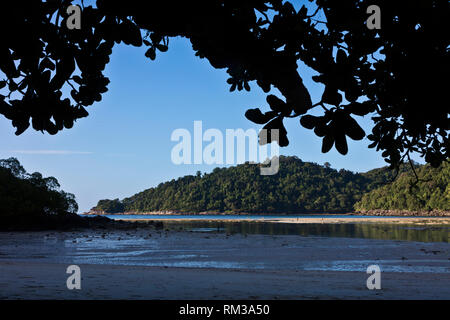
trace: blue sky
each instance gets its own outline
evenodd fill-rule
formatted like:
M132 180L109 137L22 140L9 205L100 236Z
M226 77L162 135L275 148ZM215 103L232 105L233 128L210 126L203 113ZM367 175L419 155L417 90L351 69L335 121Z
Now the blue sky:
M168 180L199 171L209 172L217 165L174 165L171 160L171 150L177 143L170 140L171 133L178 128L185 128L193 133L193 122L200 119L203 123L203 129L216 128L225 133L225 129L237 129L262 128L245 119L244 114L247 109L258 107L267 110L266 96L255 84L251 83L252 92L230 92L225 70L212 69L207 60L196 58L187 39L171 39L168 52L159 54L155 62L144 57L145 49L119 45L114 48L110 63L106 69L106 74L110 79L109 91L104 95L102 101L88 108L89 117L77 121L72 129L63 131L53 136L29 129L19 137L15 136L11 122L0 116L0 158L17 157L28 172L38 171L47 176L56 176L64 190L75 194L80 207L80 212L86 211L95 205L100 198L123 198ZM281 154L297 156L303 160L322 164L328 160L335 169L343 168L360 172L385 165L380 153L368 148L369 140L349 141L349 153L345 156L338 154L334 148L327 154L321 154L321 139L299 125L299 119L289 119L285 121L291 145L280 150ZM300 71L311 93L313 102L318 102L323 89L311 80L312 73L300 66ZM357 117L358 122L366 129L370 128L370 118Z

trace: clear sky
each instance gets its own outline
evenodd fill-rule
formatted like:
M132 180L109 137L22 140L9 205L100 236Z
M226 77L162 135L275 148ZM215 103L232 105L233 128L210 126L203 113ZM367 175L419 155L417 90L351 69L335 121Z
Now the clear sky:
M193 122L200 119L203 123L203 129L216 128L225 133L226 129L261 129L260 125L255 125L244 117L245 110L261 106L263 111L268 109L264 94L254 82L250 83L252 91L230 92L225 70L212 69L207 60L195 57L188 39L171 39L168 52L159 54L155 62L144 57L145 49L116 45L105 73L111 82L102 101L88 108L90 116L77 121L72 129L63 131L53 136L29 129L19 137L15 136L11 122L0 116L0 158L17 157L28 172L38 171L47 176L56 176L64 190L75 194L80 207L80 212L86 211L95 205L100 198L123 198L168 180L199 171L210 172L217 165L174 165L171 160L171 150L177 143L170 140L171 134L176 128L185 128L193 133ZM367 139L357 142L349 140L349 155L341 156L334 148L327 154L321 154L321 140L311 131L301 127L298 118L285 120L290 142L289 146L280 150L280 154L297 156L302 160L322 164L327 161L336 169L342 168L359 172L386 165L380 154L366 147L370 143ZM315 103L320 99L322 88L311 80L312 73L300 66L300 71ZM370 118L358 117L358 121L365 129L370 128Z

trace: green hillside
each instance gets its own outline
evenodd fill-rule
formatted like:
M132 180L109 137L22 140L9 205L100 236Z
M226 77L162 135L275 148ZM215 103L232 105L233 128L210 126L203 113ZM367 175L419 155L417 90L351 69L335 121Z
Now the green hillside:
M346 170L335 170L326 165L304 162L295 157L282 157L280 159L280 171L274 176L262 176L257 165L248 163L228 168L215 168L212 173L193 176L186 176L166 182L122 200L101 200L93 210L108 213L135 212L169 211L194 213L203 212L290 213L325 213L350 212L354 211L354 204L360 200L364 194L384 184L393 178L393 173L387 167L373 170L363 174L354 173ZM401 169L402 173L408 171L406 164Z
M417 174L420 180L416 183L415 176L409 172L402 173L392 184L388 184L375 189L368 193L363 195L361 200L355 204L355 209L360 211L373 210L396 210L419 211L430 211L434 210L443 211L450 211L450 164L445 162L438 168L433 168L428 165L417 168Z

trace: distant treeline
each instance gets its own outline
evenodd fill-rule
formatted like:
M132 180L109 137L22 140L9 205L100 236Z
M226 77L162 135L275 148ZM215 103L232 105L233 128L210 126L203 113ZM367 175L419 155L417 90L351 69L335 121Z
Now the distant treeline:
M408 163L400 167L399 177L394 184L388 184L395 178L395 173L387 167L372 170L366 173L355 173L343 169L339 170L331 169L329 162L322 165L302 161L296 157L281 157L280 159L280 170L276 175L268 176L261 175L258 165L248 163L228 168L215 168L212 173L186 176L163 183L122 200L100 200L93 211L108 213L137 212L151 212L164 211L194 213L205 212L242 213L325 213L352 212L356 209L368 210L386 207L386 203L392 203L394 207L416 210L430 208L448 208L448 164L442 169L432 169L428 166L414 165L420 175L424 174L434 182L419 183L412 187L414 175ZM409 199L415 197L414 192L420 193L424 197L433 194L433 200L425 201L398 200L397 202L389 200L393 198ZM447 178L442 178L447 173Z

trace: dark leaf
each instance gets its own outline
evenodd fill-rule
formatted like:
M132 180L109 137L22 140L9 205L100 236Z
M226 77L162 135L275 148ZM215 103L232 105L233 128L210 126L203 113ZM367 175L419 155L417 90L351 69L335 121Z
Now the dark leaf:
M332 135L328 134L329 135L325 135L322 142L322 153L327 153L332 147L334 143L334 137Z
M342 134L337 134L335 138L335 146L338 152L342 154L342 155L346 155L348 152L348 147L346 139L346 136Z
M325 103L337 106L342 102L342 96L338 91L336 88L333 88L327 85L322 96L322 101Z
M288 145L289 141L287 137L287 132L285 128L281 117L277 117L265 125L260 133L260 145L263 145L267 143L271 143L273 141L277 141L280 147L284 147ZM272 135L274 135L274 140L272 139ZM272 130L279 130L277 132Z
M156 56L156 53L154 48L152 47L150 48L146 51L145 56L151 59L151 60L155 60Z
M345 123L345 132L351 139L356 140L361 140L365 137L365 133L364 131L359 125L351 116L347 115L344 119Z
M374 111L376 109L375 108L374 104L368 101L361 103L357 102L353 102L348 105L347 105L343 108L349 113L354 114L360 116L364 116Z
M79 118L87 117L89 114L86 110L85 108L80 106L76 111L76 117Z
M315 127L314 132L318 137L324 137L328 132L329 131L327 126L324 124L320 124Z
M78 84L80 85L82 84L82 80L80 76L76 75L72 77L73 81L74 81Z
M287 108L286 103L274 95L268 95L266 99L270 107L273 111L282 112Z
M156 47L159 51L164 52L165 52L169 49L168 48L166 45L158 44L157 43Z
M314 129L318 123L318 117L310 115L303 115L300 120L300 124L304 127L308 129Z
M292 105L293 109L296 114L304 114L311 108L312 104L311 98L309 92L306 88L302 82L300 82L299 86L294 89L293 92L294 99L291 102L288 98L285 102L289 105Z
M72 128L74 123L73 120L74 119L64 119L64 127L68 129Z
M347 61L347 56L344 50L340 49L339 49L336 56L336 62L339 64L345 64Z
M259 108L254 108L256 109L250 109L246 111L245 116L246 118L255 123L260 124L264 124L266 123L275 117L277 113L272 111L273 112L268 112L263 114Z
M40 66L40 71L42 71L47 68L53 71L55 70L55 64L47 57L46 57L41 61Z
M9 81L9 85L8 87L11 92L17 90L18 86L13 80L11 80Z

